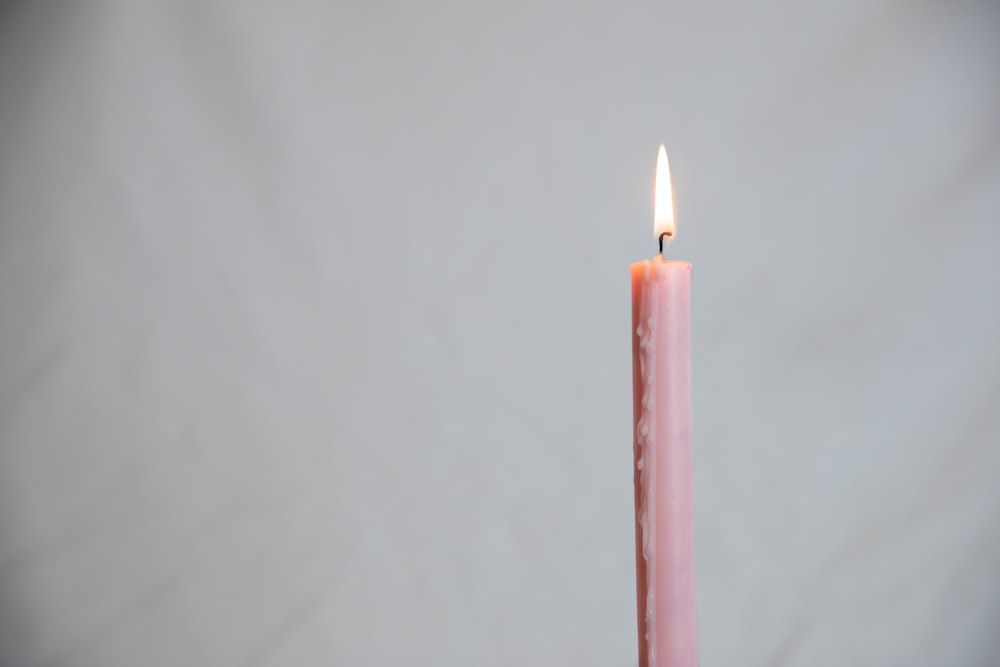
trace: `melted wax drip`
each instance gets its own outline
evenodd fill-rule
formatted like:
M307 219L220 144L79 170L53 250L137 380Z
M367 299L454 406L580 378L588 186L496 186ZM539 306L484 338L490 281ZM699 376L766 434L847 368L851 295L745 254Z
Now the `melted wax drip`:
M646 564L646 586L645 636L648 653L648 667L655 667L656 661L654 610L655 570L653 555L654 543L654 486L651 480L655 470L654 458L655 428L655 384L654 380L655 346L653 337L656 327L655 291L649 281L651 268L655 272L654 281L659 277L659 269L650 263L645 267L638 326L636 332L639 339L639 365L642 390L641 410L637 428L637 442L639 446L639 454L636 465L640 473L640 501L638 521L641 531L642 556Z

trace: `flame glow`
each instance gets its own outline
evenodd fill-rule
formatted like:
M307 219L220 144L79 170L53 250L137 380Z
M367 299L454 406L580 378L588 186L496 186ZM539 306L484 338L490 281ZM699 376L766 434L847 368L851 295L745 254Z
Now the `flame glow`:
M655 180L654 205L654 231L657 237L665 234L669 237L675 233L675 219L670 170L665 147L660 144L657 160Z

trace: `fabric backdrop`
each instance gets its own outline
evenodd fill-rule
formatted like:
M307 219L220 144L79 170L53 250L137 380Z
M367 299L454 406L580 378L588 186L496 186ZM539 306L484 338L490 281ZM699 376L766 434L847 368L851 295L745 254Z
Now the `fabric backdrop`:
M2 667L630 665L636 664L628 262L653 255L651 188L657 144L667 143L674 174L679 232L669 254L694 262L695 464L699 630L703 666L987 666L1000 658L1000 8L995 2L889 0L718 2L184 2L20 0L0 5L0 663Z

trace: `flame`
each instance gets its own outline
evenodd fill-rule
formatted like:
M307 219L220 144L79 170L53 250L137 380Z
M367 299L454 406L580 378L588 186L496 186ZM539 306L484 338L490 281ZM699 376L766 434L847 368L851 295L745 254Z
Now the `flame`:
M654 232L658 238L665 234L669 237L673 236L675 229L675 215L669 164L665 148L661 143L658 153L655 178L654 209Z

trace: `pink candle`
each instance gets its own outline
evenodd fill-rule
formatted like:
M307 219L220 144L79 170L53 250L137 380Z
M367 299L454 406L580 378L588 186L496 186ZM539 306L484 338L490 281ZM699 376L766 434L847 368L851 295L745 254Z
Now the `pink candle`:
M638 621L640 667L695 667L697 663L692 494L690 318L690 263L665 260L662 255L632 265L635 505ZM674 234L674 220L669 171L665 150L661 145L657 163L655 230L661 242Z

